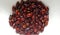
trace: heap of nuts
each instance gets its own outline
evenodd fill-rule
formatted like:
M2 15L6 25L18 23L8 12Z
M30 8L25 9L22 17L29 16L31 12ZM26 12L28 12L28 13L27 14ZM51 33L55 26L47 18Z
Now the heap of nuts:
M49 12L49 8L42 3L41 1L33 0L29 0L25 1L21 0L21 2L18 1L15 6L12 7L12 15L10 15L9 20L10 27L11 25L15 30L16 28L16 32L20 34L29 35L34 35L32 34L38 35L39 32L43 32L44 28L44 27L48 25L48 21L49 17L48 14L49 16L48 10Z

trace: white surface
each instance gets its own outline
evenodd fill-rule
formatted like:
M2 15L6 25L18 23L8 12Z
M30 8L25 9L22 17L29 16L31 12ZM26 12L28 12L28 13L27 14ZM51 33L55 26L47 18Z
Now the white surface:
M42 35L60 35L60 0L42 0L44 4L45 3L48 7L49 5L49 23L47 27L45 27L44 32L39 34ZM11 11L12 5L13 5L19 0L0 0L0 35L18 35L20 34L16 34L16 33L14 29L10 27L8 20L9 16L12 11L12 9Z

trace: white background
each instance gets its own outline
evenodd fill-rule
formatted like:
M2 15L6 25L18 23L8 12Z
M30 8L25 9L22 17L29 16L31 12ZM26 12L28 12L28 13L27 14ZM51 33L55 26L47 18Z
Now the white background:
M38 35L60 35L60 0L41 0L43 3L49 7L49 23L47 27L45 27L44 32L43 32ZM8 20L9 22L9 15L11 14L12 10L12 5L13 5L19 0L0 0L0 35L20 35L18 34L17 34L13 28L11 27L10 26Z

